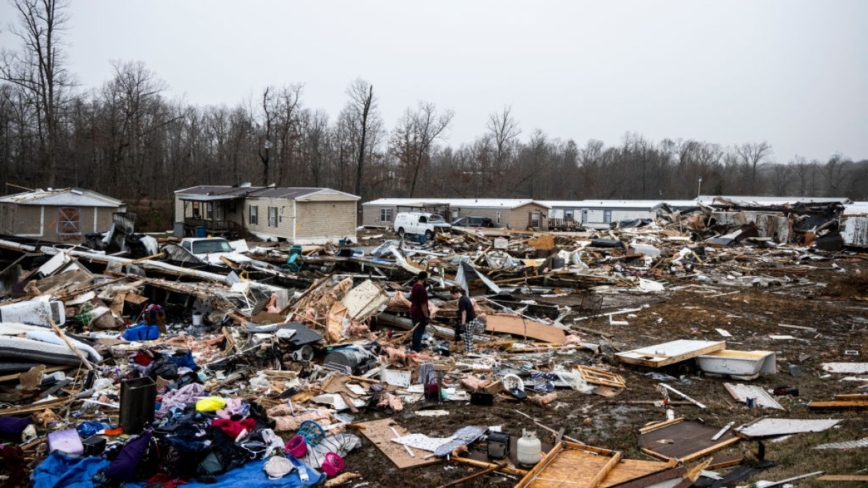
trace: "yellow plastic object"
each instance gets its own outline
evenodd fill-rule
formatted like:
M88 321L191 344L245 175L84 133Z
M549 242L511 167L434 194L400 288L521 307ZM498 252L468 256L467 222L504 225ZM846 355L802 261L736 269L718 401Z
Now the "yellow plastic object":
M227 405L224 399L219 397L209 397L204 399L197 401L196 406L196 410L199 412L211 412L216 411L222 409Z
M239 275L239 278L243 281L250 281L249 274L247 270L243 270Z

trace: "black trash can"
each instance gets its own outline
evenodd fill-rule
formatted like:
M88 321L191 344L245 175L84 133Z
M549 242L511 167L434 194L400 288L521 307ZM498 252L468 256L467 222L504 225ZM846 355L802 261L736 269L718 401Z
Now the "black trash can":
M156 385L149 376L132 380L123 380L121 386L119 422L125 433L132 434L137 434L141 432L145 425L153 421L155 417Z

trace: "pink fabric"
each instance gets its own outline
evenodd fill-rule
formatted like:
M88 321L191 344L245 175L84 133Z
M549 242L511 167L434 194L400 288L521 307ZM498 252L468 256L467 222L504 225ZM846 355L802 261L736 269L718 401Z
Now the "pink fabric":
M173 390L162 396L161 408L154 413L157 418L163 418L170 414L170 408L177 405L194 401L206 395L204 387L200 384L196 383L192 383L177 390Z
M243 400L239 398L229 398L226 402L226 407L216 412L217 416L223 419L229 419L233 415L237 413L241 409L243 404Z

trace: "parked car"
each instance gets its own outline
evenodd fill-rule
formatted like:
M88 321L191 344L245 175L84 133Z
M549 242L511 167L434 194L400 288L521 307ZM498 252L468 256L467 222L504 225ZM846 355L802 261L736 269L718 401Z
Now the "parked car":
M222 256L235 262L242 262L251 261L251 259L232 248L227 239L218 237L213 237L209 238L185 238L181 240L181 246L199 259L212 264L225 265L220 258Z
M401 212L396 215L394 222L393 228L399 235L410 234L426 235L427 238L432 238L435 232L447 232L451 230L451 225L444 220L443 217L437 214L418 212Z
M474 227L495 228L499 226L494 223L490 218L484 217L479 217L470 216L464 217L455 220L450 224L454 227Z

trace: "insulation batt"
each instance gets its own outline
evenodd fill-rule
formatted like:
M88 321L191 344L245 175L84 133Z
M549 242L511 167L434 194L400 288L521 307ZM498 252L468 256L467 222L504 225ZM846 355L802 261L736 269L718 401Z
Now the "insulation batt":
M471 391L479 391L491 384L491 380L482 380L474 376L470 375L465 375L461 380L461 384L466 388Z
M540 396L538 395L533 395L528 398L533 403L542 407L546 407L557 399L557 392L553 392L548 394Z
M407 364L407 354L403 349L399 349L390 347L385 347L384 350L387 356L390 363L396 363Z
M389 393L384 393L380 398L378 402L378 407L387 407L391 408L394 412L399 412L403 410L403 404L402 400L398 397Z

